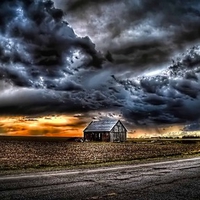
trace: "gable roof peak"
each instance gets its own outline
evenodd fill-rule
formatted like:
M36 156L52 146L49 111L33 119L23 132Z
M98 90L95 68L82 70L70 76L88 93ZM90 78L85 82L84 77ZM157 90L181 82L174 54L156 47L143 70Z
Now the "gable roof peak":
M111 131L114 126L116 125L119 120L117 119L108 119L106 120L94 120L85 128L84 132L88 132L103 131L101 132L106 131Z

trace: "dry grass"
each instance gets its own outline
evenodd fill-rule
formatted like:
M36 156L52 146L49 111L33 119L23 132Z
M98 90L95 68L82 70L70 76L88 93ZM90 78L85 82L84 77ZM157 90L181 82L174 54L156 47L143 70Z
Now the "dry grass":
M11 140L0 140L0 170L34 168L49 167L72 166L76 165L93 164L111 162L124 161L137 160L151 158L156 158L172 156L176 155L193 154L200 152L200 143L196 142L191 144L174 142L140 143L134 143L130 142L126 143L79 143L63 141L47 141Z

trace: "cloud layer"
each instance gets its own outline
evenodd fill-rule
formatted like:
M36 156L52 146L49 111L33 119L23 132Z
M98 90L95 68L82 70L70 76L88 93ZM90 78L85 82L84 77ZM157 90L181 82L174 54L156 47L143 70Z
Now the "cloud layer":
M52 1L14 0L10 2L6 1L0 1L1 10L0 15L0 87L1 91L0 100L0 115L33 115L62 114L75 114L80 113L81 117L91 115L95 112L103 112L112 114L121 112L123 118L129 123L142 125L146 124L181 123L196 121L200 118L200 112L198 108L200 104L199 94L200 62L200 49L198 45L188 49L188 46L199 41L199 13L200 3L196 1L162 1L158 3L153 0L133 1L94 1L56 1L56 7L62 7L64 11L57 9ZM176 58L173 56L180 51L185 52ZM160 69L159 75L150 73ZM69 20L74 29L66 22L65 17Z
M115 64L121 66L126 67L128 66L132 69L136 70L141 69L145 69L162 65L170 61L171 56L173 56L175 52L184 50L186 46L196 43L199 39L199 35L200 27L199 23L200 17L200 2L196 0L187 1L173 0L166 1L146 0L137 1L139 0L111 0L107 1L101 0L95 2L90 0L85 1L77 0L73 1L59 0L55 2L57 7L62 7L65 12L68 20L79 34L84 35L88 35L89 34L99 49L106 51L109 49L112 52L115 59Z
M137 119L141 123L152 123L150 122L159 123L183 123L198 120L200 116L199 110L197 109L200 104L200 100L199 96L200 92L199 85L200 71L199 65L200 47L196 46L191 49L185 54L181 58L177 58L172 65L158 75L154 76L149 76L139 77L135 80L116 80L119 84L123 85L125 89L129 91L131 99L127 105L125 110L127 109L124 114L127 118L131 119Z
M80 87L70 81L66 81L69 75L73 74L80 67L84 64L84 68L95 67L100 67L102 62L95 49L95 47L88 37L81 38L76 36L72 28L69 27L67 23L63 21L63 11L55 8L52 1L20 1L16 0L11 2L5 1L1 1L0 5L1 7L0 18L1 18L0 25L1 29L0 36L0 49L1 71L0 77L5 80L11 81L16 86L40 88L52 88L59 90L75 88L79 89ZM78 60L75 65L75 60Z

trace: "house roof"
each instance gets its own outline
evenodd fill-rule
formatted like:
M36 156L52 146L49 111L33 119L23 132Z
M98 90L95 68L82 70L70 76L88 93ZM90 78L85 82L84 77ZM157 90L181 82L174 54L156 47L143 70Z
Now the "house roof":
M107 131L111 131L112 129L116 124L119 120L102 120L98 121L93 121L85 128L84 132L94 132L98 131L102 132Z

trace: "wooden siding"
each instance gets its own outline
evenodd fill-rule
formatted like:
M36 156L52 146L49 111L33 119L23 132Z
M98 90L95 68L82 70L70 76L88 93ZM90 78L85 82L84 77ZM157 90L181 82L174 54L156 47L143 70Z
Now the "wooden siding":
M102 126L104 126L103 130L99 130L99 132L97 128L96 131L94 128L96 128L94 125L93 128L95 130L92 130L89 131L87 127L84 131L84 140L87 141L93 141L114 142L122 142L126 141L127 131L123 124L122 125L121 121L117 121L116 124L113 125L112 129L105 131L104 132L105 124L110 124L108 123L103 123ZM97 122L97 125L101 126L100 125L100 122L99 125ZM92 124L88 125L91 126L91 125ZM91 127L89 128L91 129Z
M91 133L84 133L84 140L89 141L98 141L109 142L110 140L110 133L108 132L93 132Z
M122 142L126 141L126 130L123 125L119 120L118 122L113 128L110 133L111 137L110 135L110 141L113 142Z

